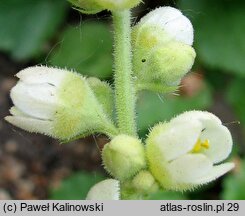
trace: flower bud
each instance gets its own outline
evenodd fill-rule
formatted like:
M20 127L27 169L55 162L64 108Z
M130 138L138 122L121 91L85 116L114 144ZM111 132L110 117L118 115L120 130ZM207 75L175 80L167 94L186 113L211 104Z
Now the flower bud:
M101 12L99 11L106 10L115 11L129 9L134 7L138 5L141 1L142 0L69 0L72 4L81 9L82 11L83 12L91 14Z
M161 123L153 128L148 137L146 144L146 153L149 164L149 169L154 177L164 189L181 191L190 190L198 186L214 180L223 175L234 167L233 163L220 163L228 157L232 148L232 138L229 131L221 122L217 117L210 113L198 111L191 111L182 114L174 118L168 123Z
M141 21L134 27L132 35L134 55L133 61L134 71L139 81L143 83L161 83L166 86L173 86L178 85L181 79L192 67L196 55L194 50L191 46L193 42L193 27L189 20L177 9L169 7L161 7L151 12L141 19Z
M105 145L102 152L102 157L105 168L111 175L120 180L126 180L134 175L146 166L144 151L144 147L140 140L130 136L126 135L119 135L111 140L111 142Z
M87 195L86 200L119 200L120 198L120 186L119 181L112 179L108 179L98 183L91 188Z
M134 188L139 192L143 193L148 194L156 192L159 188L158 184L157 183L152 175L149 171L147 171L143 170L145 171L140 171L134 178L132 182L133 188Z
M95 96L86 79L76 73L54 68L50 68L42 66L26 68L16 75L20 79L17 84L13 88L10 95L15 106L10 110L11 116L7 116L5 119L14 125L30 132L36 132L45 134L62 140L66 140L91 131L96 131L100 132L101 129L110 127L114 128L108 117L104 112L102 107L99 103Z

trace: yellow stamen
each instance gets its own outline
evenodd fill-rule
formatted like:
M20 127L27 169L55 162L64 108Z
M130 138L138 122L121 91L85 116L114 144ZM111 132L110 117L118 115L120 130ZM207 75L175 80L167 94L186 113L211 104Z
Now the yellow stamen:
M210 143L208 139L207 139L201 144L202 146L203 147L207 149L209 149L210 145Z
M202 148L208 149L210 147L210 143L208 139L207 139L202 142L201 139L198 139L191 152L193 153L197 153L201 151Z
M192 152L195 152L193 153L198 152L199 152L201 148L201 141L202 140L198 139L192 150Z

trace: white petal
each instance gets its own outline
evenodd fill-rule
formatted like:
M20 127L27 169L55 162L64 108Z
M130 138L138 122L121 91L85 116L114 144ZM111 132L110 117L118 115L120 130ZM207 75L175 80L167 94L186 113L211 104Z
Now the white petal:
M162 25L163 26L167 25L165 24L167 23L182 15L181 11L177 10L176 8L170 7L160 7L156 9L155 9L147 14L141 19L139 24L153 24L158 23Z
M193 27L189 19L182 15L183 16L181 16L170 22L165 25L164 30L168 32L169 34L175 38L175 40L179 41L188 45L192 45L193 43L193 39L194 35L193 34Z
M190 121L194 120L197 121L197 120L201 122L202 122L204 128L209 126L210 124L213 125L214 123L218 124L222 124L219 118L213 114L206 111L187 111L177 116L173 119L170 121L175 122Z
M57 94L56 87L52 86L48 84L27 84L21 81L19 81L16 86L13 87L10 94L14 104L19 110L28 115L31 116L42 119L52 119L57 108Z
M198 179L196 179L191 183L196 184L204 184L212 181L220 177L231 170L232 169L235 167L234 163L229 162L231 163L225 163L218 165L214 166L206 175Z
M65 79L65 76L69 73L68 71L56 68L52 68L44 66L34 66L36 67L31 67L24 69L21 71L16 75L18 78L26 83L33 84L37 84L48 83L57 86L59 86L61 82Z
M205 129L201 134L200 139L203 140L208 139L210 144L210 148L203 150L203 154L207 155L213 162L214 163L218 163L222 161L228 157L232 150L232 137L229 130L225 127L226 126L214 124L212 127L210 126Z
M223 126L221 121L218 117L211 113L204 111L190 111L182 114L174 118L174 119L170 121L177 124L186 121L190 121L194 120L199 121L202 125L202 132L200 135L200 139L203 141L207 139L208 139L210 143L210 147L209 148L202 151L202 153L208 156L213 162L213 163L217 163L222 161L227 158L230 153L232 149L232 138L230 133L228 129L224 126Z
M159 149L163 155L164 160L170 161L182 155L183 155L192 150L200 134L202 129L202 125L197 121L191 121L187 122L180 122L176 124L171 122L167 125L170 125L155 138L155 142Z
M11 115L16 116L27 117L31 117L29 116L18 109L17 107L13 106L13 108L12 106L10 110L9 110Z
M120 188L119 181L112 179L108 179L103 181L102 181L93 186L88 193L87 196L86 200L119 200L120 198Z
M139 24L140 25L156 25L158 26L169 34L177 40L188 45L192 45L193 43L193 27L191 23L188 18L185 17L178 9L170 7L161 7L152 11L142 18Z
M182 156L177 159L172 161L168 166L169 173L171 173L173 179L177 182L181 184L182 183L190 183L206 175L209 173L212 168L212 162L205 156L201 154L187 154L183 156Z
M43 120L39 120L31 118L20 116L7 116L6 118L5 116L5 120L14 125L25 130L30 132L41 133L43 134L52 136L52 122Z

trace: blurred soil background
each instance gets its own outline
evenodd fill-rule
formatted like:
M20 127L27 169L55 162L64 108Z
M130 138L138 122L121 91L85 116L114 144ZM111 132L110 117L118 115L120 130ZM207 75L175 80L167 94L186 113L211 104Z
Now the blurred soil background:
M106 175L101 164L100 151L108 140L104 135L97 135L65 144L61 144L56 140L42 135L28 133L5 122L3 118L9 114L9 108L13 105L9 96L10 89L15 85L17 80L14 76L17 72L26 67L41 64L75 69L82 74L99 77L112 82L112 30L110 24L110 13L102 12L96 15L82 15L77 11L71 8L65 0L0 0L0 199L47 199L51 198L62 199L83 199L89 187L99 179L103 179ZM244 133L245 119L245 60L245 5L243 1L218 0L214 2L210 0L187 0L173 1L155 0L146 2L134 11L134 22L138 21L142 16L155 7L168 5L180 8L193 22L195 30L195 41L194 46L197 52L197 59L192 71L183 80L178 95L160 95L144 92L140 94L137 108L139 131L141 137L145 137L149 127L161 120L167 120L177 114L187 110L195 109L208 110L219 116L232 133L235 147L231 158L237 165L235 170L229 175L194 193L180 194L158 194L153 199L245 199L245 167L244 163L245 139ZM81 192L77 187L84 187Z

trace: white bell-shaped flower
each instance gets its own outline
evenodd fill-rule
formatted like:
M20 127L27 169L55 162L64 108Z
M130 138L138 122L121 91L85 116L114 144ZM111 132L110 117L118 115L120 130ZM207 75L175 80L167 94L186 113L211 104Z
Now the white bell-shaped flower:
M107 179L98 183L91 188L87 195L86 200L119 200L120 198L120 182L114 179Z
M12 89L10 95L14 105L10 110L11 116L4 117L6 120L14 125L30 132L36 132L51 136L62 140L67 139L93 131L103 132L103 130L112 132L114 127L103 110L103 106L99 103L93 91L85 78L76 73L65 70L54 68L50 68L42 66L28 68L21 71L16 75L19 79L17 83Z
M161 185L163 188L182 191L195 188L196 186L204 184L214 180L223 175L234 167L234 164L230 162L220 163L227 158L231 152L232 148L232 138L229 131L216 116L208 112L196 111L189 111L191 112L186 112L174 118L169 123L161 123L152 129L146 142L146 147L147 157L149 164L149 168L153 175Z

